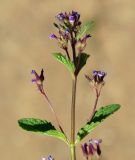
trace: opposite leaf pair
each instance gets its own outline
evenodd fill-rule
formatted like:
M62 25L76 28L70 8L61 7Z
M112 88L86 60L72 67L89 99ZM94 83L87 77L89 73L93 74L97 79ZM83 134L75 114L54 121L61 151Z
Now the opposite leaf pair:
M37 119L33 118L24 118L19 120L18 119L19 126L25 130L29 131L34 132L45 135L50 136L63 140L66 144L70 145L69 142L66 137L63 133L55 129L55 128L51 123L46 121L46 120ZM98 125L105 119L113 113L117 111L120 107L120 105L118 104L111 104L113 105L104 106L106 107L101 107L95 114L92 120L88 122L78 131L75 144L77 145L83 138L89 134L92 130L96 128L97 124Z

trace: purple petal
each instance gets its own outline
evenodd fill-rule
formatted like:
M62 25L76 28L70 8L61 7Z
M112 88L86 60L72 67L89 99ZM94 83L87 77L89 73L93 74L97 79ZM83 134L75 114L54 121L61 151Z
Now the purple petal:
M47 159L48 160L54 160L54 159L50 154Z
M80 14L78 12L74 11L72 11L72 15L77 18L75 19L78 20L79 20L80 16Z
M75 18L72 14L70 17L69 15L69 21L70 23L74 23L75 22Z
M81 145L82 150L84 155L87 156L88 156L88 147L87 143L84 143L84 145Z
M51 39L57 39L57 36L54 34L50 34L49 37Z
M38 81L35 79L30 80L33 82L31 83L36 83Z
M33 70L32 69L31 74L35 74L35 70Z
M89 146L89 153L90 155L94 155L95 149L93 145L93 144L90 143Z
M65 19L65 15L63 13L59 13L56 17L59 21L61 21Z
M98 71L94 70L93 73L93 75L97 75Z

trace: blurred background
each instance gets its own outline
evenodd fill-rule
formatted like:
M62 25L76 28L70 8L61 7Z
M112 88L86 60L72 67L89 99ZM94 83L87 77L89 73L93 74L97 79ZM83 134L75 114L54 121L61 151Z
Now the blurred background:
M38 92L36 87L31 82L32 75L30 73L33 68L39 72L44 67L46 80L44 85L47 93L52 102L64 129L70 137L70 113L71 91L71 78L69 73L62 65L53 59L51 53L62 50L57 47L57 42L48 39L49 33L56 33L55 29L52 24L55 20L55 15L62 11L70 11L75 10L80 12L82 21L85 22L91 20L95 20L95 28L91 33L92 37L89 41L85 51L91 55L86 66L79 75L76 111L76 131L84 125L90 113L92 104L94 103L94 98L93 93L87 81L84 77L84 74L90 74L93 69L100 69L107 72L107 77L105 78L106 84L103 89L99 102L98 107L113 103L118 103L122 105L122 108L94 130L93 133L86 137L82 143L87 141L91 138L101 138L103 141L101 145L102 149L102 160L121 160L134 159L135 155L135 128L133 123L135 122L134 95L134 78L135 80L134 69L135 65L134 62L135 58L134 53L135 31L135 1L131 0L73 0L75 1L67 0L60 1L44 0L0 0L0 75L1 79L0 86L0 154L2 160L39 160L44 156L51 154L58 160L69 160L70 156L68 148L63 142L56 139L24 131L18 127L17 120L23 117L33 117L50 120L55 126L54 118L42 96ZM79 146L77 148L77 160L84 159Z

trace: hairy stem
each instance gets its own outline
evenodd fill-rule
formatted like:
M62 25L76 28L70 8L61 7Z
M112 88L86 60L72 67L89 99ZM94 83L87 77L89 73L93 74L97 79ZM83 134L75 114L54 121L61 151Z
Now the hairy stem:
M50 108L54 115L56 121L60 130L61 130L61 132L65 134L64 131L61 126L58 118L56 112L55 112L51 103L48 97L45 93L46 92L41 93L43 94L48 103Z
M76 160L76 156L75 143L75 109L76 95L76 89L77 81L77 77L75 76L72 80L72 97L71 112L71 144L70 148L71 152L71 160Z
M95 113L98 101L99 100L100 92L99 93L97 88L95 88L96 96L95 102L93 108L92 114L90 116L89 121L91 121Z

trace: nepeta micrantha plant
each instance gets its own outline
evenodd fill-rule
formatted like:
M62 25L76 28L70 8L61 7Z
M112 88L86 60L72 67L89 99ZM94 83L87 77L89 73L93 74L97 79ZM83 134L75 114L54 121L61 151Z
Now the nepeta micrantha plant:
M85 65L89 55L84 52L85 46L86 48L87 40L92 36L88 33L93 23L89 22L83 25L80 20L80 13L73 11L70 13L61 13L56 16L57 21L54 25L58 31L57 35L53 34L49 35L51 39L55 39L58 43L59 47L63 50L63 53L53 53L54 58L63 64L69 71L71 75L72 81L72 91L71 114L71 137L69 138L64 131L63 127L61 125L57 115L53 108L52 104L47 95L44 89L43 84L44 79L43 68L40 75L34 70L32 70L32 74L36 77L31 81L36 84L40 93L47 101L51 110L54 115L58 129L51 123L45 120L38 119L32 118L24 118L19 120L19 126L26 130L57 138L65 142L68 146L71 152L71 160L76 160L76 147L81 141L85 137L99 124L110 115L116 111L120 108L120 104L113 104L102 107L97 110L98 100L100 96L102 88L105 84L104 79L106 72L94 70L91 75L84 75L89 82L95 92L95 100L92 112L89 117L87 117L88 121L84 125L77 133L75 136L75 113L76 95L77 79L79 74L81 70ZM90 139L88 143L84 143L81 147L84 155L86 159L91 158L94 156L99 157L101 153L100 146L101 140L94 140ZM53 160L53 159L50 155L48 158L44 158L42 159Z

